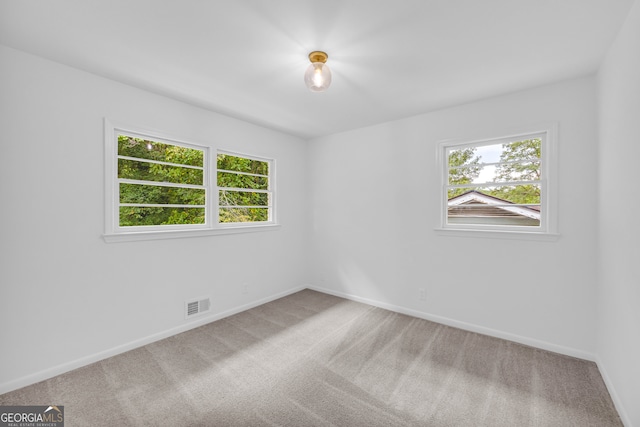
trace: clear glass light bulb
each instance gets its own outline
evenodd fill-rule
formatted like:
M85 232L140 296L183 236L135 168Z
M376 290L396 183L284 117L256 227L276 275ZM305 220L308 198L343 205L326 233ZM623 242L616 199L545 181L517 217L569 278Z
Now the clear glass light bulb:
M326 90L331 85L331 72L329 68L325 63L319 62L313 62L307 69L304 77L305 83L309 90L313 92L321 92Z
M315 68L313 76L313 80L314 86L319 87L323 86L324 81L321 68L317 67L319 68Z

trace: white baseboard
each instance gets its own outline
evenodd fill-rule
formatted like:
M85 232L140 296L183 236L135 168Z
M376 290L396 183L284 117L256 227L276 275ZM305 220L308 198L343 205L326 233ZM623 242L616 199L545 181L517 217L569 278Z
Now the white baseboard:
M0 384L0 395L53 377L90 364L134 349L207 324L269 302L286 296L302 290L307 286L301 286L248 303L223 312L203 316L198 319L171 329L147 336L113 348L68 362L7 382Z
M357 296L316 286L306 286L309 289L378 307L392 311L450 326L465 330L511 341L537 348L582 359L590 361L596 361L595 354L580 350L555 344L540 340L489 328L436 315L383 302Z
M596 357L596 363L606 386L617 411L625 427L632 427L631 421L623 406L618 394L615 389L606 369L600 357Z

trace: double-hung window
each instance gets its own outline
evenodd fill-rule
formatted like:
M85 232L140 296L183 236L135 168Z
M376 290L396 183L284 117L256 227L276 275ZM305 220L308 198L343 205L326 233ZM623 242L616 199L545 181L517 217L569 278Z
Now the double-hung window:
M181 141L161 134L122 126L116 126L105 120L105 241L151 239L223 233L252 231L275 225L273 180L274 160L227 152L217 151L217 163L212 163L210 158L213 147Z
M553 126L546 129L481 140L444 142L439 145L440 162L442 175L441 210L441 230L502 232L511 233L528 233L532 235L555 234L556 230L554 189L555 181L554 171L555 157Z

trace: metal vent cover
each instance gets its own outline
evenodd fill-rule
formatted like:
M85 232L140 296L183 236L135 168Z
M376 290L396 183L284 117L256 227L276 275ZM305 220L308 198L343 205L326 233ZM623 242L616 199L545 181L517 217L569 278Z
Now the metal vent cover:
M204 313L209 311L211 306L210 297L204 297L206 298L201 298L193 300L187 301L185 303L185 319L200 315Z

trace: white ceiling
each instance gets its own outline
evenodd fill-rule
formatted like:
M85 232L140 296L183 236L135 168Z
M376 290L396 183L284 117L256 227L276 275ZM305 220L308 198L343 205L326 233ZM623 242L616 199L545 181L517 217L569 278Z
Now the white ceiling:
M65 64L231 116L302 137L309 138L378 123L595 72L634 0L195 0L1 0L0 5L0 43ZM302 79L308 63L307 54L314 49L327 51L334 83L326 93L309 93Z

